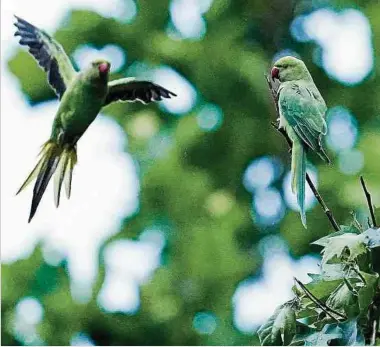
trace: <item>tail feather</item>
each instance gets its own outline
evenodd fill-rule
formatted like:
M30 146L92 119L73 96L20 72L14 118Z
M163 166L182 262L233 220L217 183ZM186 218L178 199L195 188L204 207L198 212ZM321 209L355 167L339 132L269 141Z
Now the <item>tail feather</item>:
M33 191L33 195L30 213L28 222L30 222L34 216L50 180L57 169L58 169L54 182L54 195L56 206L59 206L61 188L65 177L70 175L69 184L71 188L71 180L73 168L76 162L76 150L75 146L62 146L50 140L44 144L40 154L42 155L37 164L18 191L17 194L24 190L36 177L36 180Z
M306 169L306 154L305 150L300 142L294 140L293 144L292 155L292 190L297 196L297 200L300 210L301 220L304 227L307 228L306 222L305 203L305 191Z
M57 168L57 172L55 176L54 183L54 198L56 207L60 206L59 205L60 199L60 194L64 177L65 173L67 169L67 162L69 158L68 152L64 150L61 156L61 159Z
M39 190L43 181L44 177L43 173L45 172L49 164L55 156L54 153L56 148L57 147L52 145L49 141L46 145L46 147L42 149L42 155L41 159L43 159L43 163L37 175L37 177L35 185L33 191L34 192Z
M39 204L46 189L48 184L56 169L59 163L60 159L60 153L53 151L50 157L48 157L46 164L39 173L33 192L32 204L28 221L29 223L35 214Z
M72 178L73 169L77 161L77 156L76 151L72 151L71 153L72 154L68 156L67 168L64 175L65 189L67 198L69 199L71 194L71 190Z
M17 195L23 190L36 178L44 163L44 157L40 158L35 167L29 175L25 181L19 189L16 194Z

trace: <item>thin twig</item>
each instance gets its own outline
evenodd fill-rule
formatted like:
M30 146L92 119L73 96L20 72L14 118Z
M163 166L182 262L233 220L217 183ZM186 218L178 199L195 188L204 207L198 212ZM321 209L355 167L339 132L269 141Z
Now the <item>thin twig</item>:
M307 172L306 175L306 180L315 197L323 209L323 210L330 222L335 231L339 231L340 229L339 225L338 225L332 212L328 207L324 201L322 197L313 183ZM268 75L265 75L272 97L274 101L278 117L279 117L278 100L278 96ZM279 127L277 122L271 122L271 125L279 132L284 136L291 150L293 144L291 140L284 129Z
M373 321L372 332L370 346L375 346L376 342L377 329L379 322L378 320L375 320Z
M376 339L380 337L380 333L379 329L380 323L380 292L379 288L375 294L373 301L369 309L369 320L368 324L370 331L369 329L368 334L366 337L366 342L370 344L369 345L373 346L376 345Z
M372 226L375 228L377 225L376 219L374 211L374 206L373 208L372 202L371 195L367 189L363 176L360 176L360 181L364 192L366 197L372 221Z
M346 316L338 312L331 308L326 305L312 294L306 287L305 285L296 278L294 277L295 282L299 285L307 297L312 301L321 309L331 318L338 322L340 317L340 319L346 320L347 318ZM332 315L334 314L339 317L339 318L337 318Z
M333 215L331 211L326 204L311 180L310 176L306 173L306 180L308 183L314 195L320 204L323 209L324 212L329 220L335 231L339 231L341 229L340 228Z

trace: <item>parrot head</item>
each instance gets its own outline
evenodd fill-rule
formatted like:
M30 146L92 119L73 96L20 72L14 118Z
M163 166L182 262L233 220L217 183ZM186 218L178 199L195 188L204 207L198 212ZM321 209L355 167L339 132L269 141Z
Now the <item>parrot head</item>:
M91 62L89 67L86 71L86 77L90 79L90 80L97 81L101 80L104 81L108 81L108 77L110 69L111 64L107 61L102 59L98 59L100 60L95 60Z
M307 79L311 78L307 68L303 61L294 57L290 56L285 56L276 61L271 71L272 80L277 79L281 82L291 81L303 79Z

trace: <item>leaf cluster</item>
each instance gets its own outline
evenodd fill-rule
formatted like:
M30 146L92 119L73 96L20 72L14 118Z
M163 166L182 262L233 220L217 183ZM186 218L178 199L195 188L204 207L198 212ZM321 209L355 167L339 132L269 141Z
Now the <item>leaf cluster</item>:
M296 279L293 289L295 297L278 308L265 324L260 327L258 334L262 345L364 345L368 342L367 336L373 334L365 330L372 324L369 320L373 319L373 307L379 297L379 274L373 265L374 253L378 251L380 246L380 229L375 227L364 230L356 222L349 226L341 226L340 231L331 234L312 243L323 247L321 253L322 257L320 274L309 274L311 281L305 285Z

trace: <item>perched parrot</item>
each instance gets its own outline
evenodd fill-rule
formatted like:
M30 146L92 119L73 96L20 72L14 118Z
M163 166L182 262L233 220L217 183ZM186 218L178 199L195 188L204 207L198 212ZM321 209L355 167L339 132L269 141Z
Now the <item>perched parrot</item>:
M59 206L61 187L65 181L66 194L69 199L71 191L71 184L73 169L77 161L77 154L76 147L78 141L103 107L113 102L122 101L132 102L139 101L145 104L154 101L159 101L163 98L169 98L177 95L172 92L158 85L148 81L138 81L133 78L125 78L109 81L110 63L104 60L95 60L85 70L77 72L72 65L62 46L46 33L21 18L15 16L17 21L13 24L18 28L14 35L21 37L19 44L28 46L30 52L47 74L49 83L61 101L53 123L50 139L42 146L41 157L35 167L22 185L17 194L21 191L36 178L33 193L32 203L28 223L33 217L50 180L56 170L54 182L54 197L56 206Z
M306 160L306 151L310 149L315 152L326 162L331 163L321 144L322 135L326 135L327 131L327 126L325 120L325 115L327 108L325 102L317 88L306 66L303 61L291 56L287 56L276 61L271 71L272 80L278 79L280 83L278 93L279 127L284 128L288 136L291 140L293 144L292 149L292 155L291 172L292 178L291 183L292 191L296 194L301 216L302 223L306 229L305 198Z

